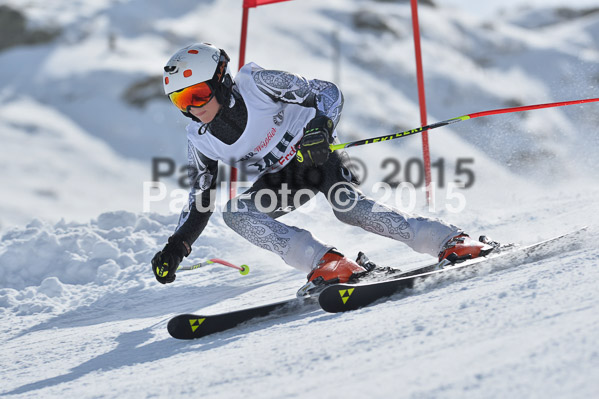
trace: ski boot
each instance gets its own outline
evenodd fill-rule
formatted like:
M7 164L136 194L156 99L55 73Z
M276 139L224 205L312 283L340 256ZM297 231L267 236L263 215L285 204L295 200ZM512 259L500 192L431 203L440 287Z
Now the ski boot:
M461 233L447 241L439 254L439 262L446 261L452 264L487 255L496 249L499 248L500 244L487 238L486 236L480 236L479 241L476 241L470 238L467 234Z
M355 281L358 277L366 275L369 272L367 268L349 259L337 251L333 249L325 254L318 264L307 276L308 282L297 291L297 297L305 296L316 295L327 285L339 283L345 283Z
M316 267L307 276L308 281L316 283L317 280L322 280L323 284L346 283L353 277L366 273L368 270L354 262L335 250L331 250L325 254Z

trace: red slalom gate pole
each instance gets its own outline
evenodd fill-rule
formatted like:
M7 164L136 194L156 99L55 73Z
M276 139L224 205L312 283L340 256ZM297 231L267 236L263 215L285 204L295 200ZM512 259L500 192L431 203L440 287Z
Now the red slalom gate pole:
M255 8L259 6L282 2L291 0L243 0L242 24L241 29L240 47L239 64L238 71L245 63L245 59L247 36L249 13L249 8ZM229 199L236 197L236 185L238 174L238 170L233 167L230 168L229 191Z
M427 126L427 115L422 61L418 12L418 5L417 0L411 0L412 21L415 53L418 94L420 109L421 126ZM426 194L427 192L427 204L430 205L433 200L431 190L431 173L430 154L428 136L428 132L424 131L423 130L422 137L423 161L424 167Z
M252 3L246 0L243 5L242 18L241 34L240 43L240 51L239 58L238 71L245 63L245 57L247 37L247 32L249 16L249 7L256 7L255 1ZM229 191L229 199L235 198L236 194L236 185L238 174L236 168L232 167L230 168Z

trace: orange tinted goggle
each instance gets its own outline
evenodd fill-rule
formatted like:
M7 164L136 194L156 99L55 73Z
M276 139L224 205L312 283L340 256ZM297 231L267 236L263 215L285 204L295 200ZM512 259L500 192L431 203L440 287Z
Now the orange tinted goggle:
M208 103L215 95L207 82L203 82L169 94L169 97L174 105L183 112L188 112L188 107L202 107Z

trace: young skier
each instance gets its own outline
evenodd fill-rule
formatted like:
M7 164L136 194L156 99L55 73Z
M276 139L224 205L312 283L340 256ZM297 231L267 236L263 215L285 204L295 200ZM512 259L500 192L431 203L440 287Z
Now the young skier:
M316 283L346 282L354 275L366 272L364 267L346 257L330 245L313 236L309 231L285 224L277 219L303 204L319 192L324 194L341 222L360 227L367 231L405 243L415 251L454 261L487 255L493 246L473 240L459 228L435 219L412 216L378 203L364 195L356 186L356 181L350 170L348 155L341 151L330 152L329 146L336 138L335 128L339 121L343 105L343 96L337 86L332 83L275 70L266 70L253 63L245 64L233 80L228 69L229 58L225 51L206 43L189 45L175 53L164 68L164 88L172 103L191 120L187 128L191 186L188 208L183 210L176 230L165 246L152 260L152 269L158 282L169 283L175 280L177 268L207 224L212 212L211 192L215 191L218 161L253 172L257 177L251 188L227 203L223 213L225 224L253 244L278 254L288 265L308 273L307 280Z

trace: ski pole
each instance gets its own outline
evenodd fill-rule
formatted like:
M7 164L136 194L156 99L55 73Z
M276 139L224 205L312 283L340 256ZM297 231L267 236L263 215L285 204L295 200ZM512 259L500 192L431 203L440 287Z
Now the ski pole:
M197 264L189 266L179 266L177 270L193 270L213 264L219 264L239 270L240 274L245 275L249 274L249 266L244 264L240 266L238 266L224 260L216 258L213 258Z
M560 102L524 106L505 108L478 112L438 122L410 130L388 135L360 140L339 144L330 144L331 152L340 149L387 141L412 135L444 126L455 123L484 116L508 113L527 111L531 110L587 103L594 102L598 102L599 98L586 99Z

